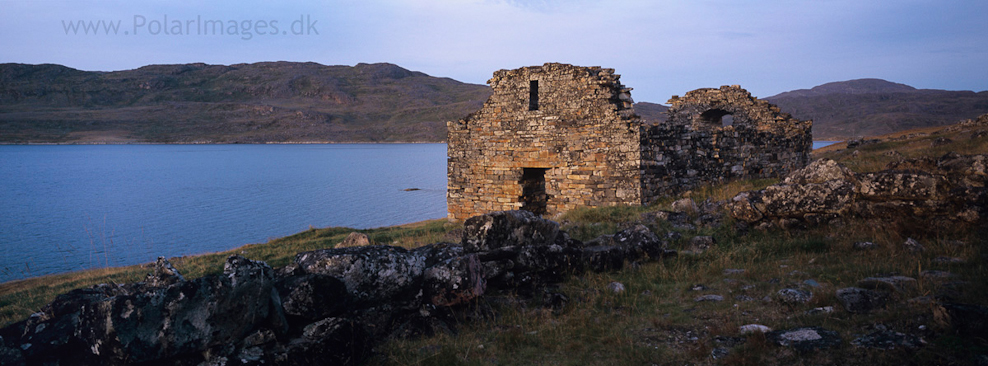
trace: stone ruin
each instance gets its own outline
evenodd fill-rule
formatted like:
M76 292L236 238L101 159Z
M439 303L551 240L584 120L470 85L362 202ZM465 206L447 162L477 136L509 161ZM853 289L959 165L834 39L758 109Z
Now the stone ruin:
M643 205L661 197L700 185L744 178L763 178L782 177L809 164L812 146L811 121L800 121L767 102L756 98L737 85L692 90L681 98L673 96L666 123L649 127L643 135L641 151L643 190L648 193Z
M613 69L547 63L542 66L497 71L488 82L494 92L480 110L459 121L448 122L448 218L457 221L488 212L521 209L544 215L553 215L584 206L640 205L705 184L740 178L778 177L805 166L810 160L812 122L798 120L736 86L691 91L681 98L672 97L668 121L652 126L635 114L629 88L622 84Z

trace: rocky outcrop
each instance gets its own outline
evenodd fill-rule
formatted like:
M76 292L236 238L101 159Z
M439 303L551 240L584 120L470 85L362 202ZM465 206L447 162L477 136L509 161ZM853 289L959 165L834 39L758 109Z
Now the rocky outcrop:
M985 185L988 180L986 173L986 155L961 155L949 153L937 159L928 158L903 160L892 163L882 172L856 174L830 159L821 159L787 177L782 183L770 186L763 190L746 192L737 195L725 205L731 217L749 224L789 226L795 224L815 224L827 222L844 217L938 219L955 222L975 223L985 219L988 212L985 207L988 200Z
M495 212L466 220L462 243L438 243L412 249L375 245L335 248L299 253L292 264L276 270L264 263L237 256L228 257L223 273L187 280L162 257L144 282L122 285L100 285L63 294L29 319L0 330L0 365L120 365L141 364L172 365L227 364L265 365L356 364L366 358L376 341L391 336L426 334L455 328L447 319L451 311L464 308L489 291L530 289L562 280L567 274L621 268L625 262L655 259L671 254L664 241L641 224L585 244L571 238L555 223L522 211Z

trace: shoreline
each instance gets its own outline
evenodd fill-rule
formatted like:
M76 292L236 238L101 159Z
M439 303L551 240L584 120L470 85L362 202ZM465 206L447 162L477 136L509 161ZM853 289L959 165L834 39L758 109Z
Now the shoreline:
M357 141L344 141L340 142L328 141L310 141L282 142L270 141L268 142L254 142L250 143L232 142L32 142L22 143L0 142L0 146L50 146L73 145L330 145L353 144L445 144L449 142L445 141L393 141L379 142ZM814 140L813 143L820 143L829 142L828 146L839 143L845 140Z
M0 142L1 146L42 146L65 145L319 145L342 144L444 144L448 142L444 141L393 141L379 142L357 141L345 141L341 142L327 141L314 141L282 142L270 141L268 142L253 142L249 143L239 142L30 142L22 143Z
M276 240L282 239L316 229L347 229L357 232L368 230L393 229L412 229L424 226L432 222L449 219L442 217L399 224L362 229L340 226L334 227L312 228L280 237L272 238L264 242L250 243L242 244L236 247L225 250L218 251L202 252L177 256L167 257L169 259L199 257L239 251L249 246L262 245L269 243ZM18 285L18 282L22 282L41 279L46 277L69 276L86 272L122 270L126 268L135 266L143 268L150 264L154 265L154 261L115 266L99 267L46 274L16 279L0 282L0 290Z

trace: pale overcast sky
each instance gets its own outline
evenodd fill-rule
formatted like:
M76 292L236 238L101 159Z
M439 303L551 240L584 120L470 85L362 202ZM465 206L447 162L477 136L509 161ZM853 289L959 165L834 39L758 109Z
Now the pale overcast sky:
M416 0L228 1L0 0L0 63L56 63L84 70L124 70L151 64L193 63L230 64L269 61L310 61L328 65L353 65L360 62L390 62L415 71L472 83L484 84L495 70L555 62L615 68L637 100L664 103L673 95L703 87L739 84L760 98L828 82L862 78L880 78L921 88L982 91L988 89L988 1L740 0L727 1L519 0ZM86 34L79 22L101 22L99 31ZM223 29L205 27L206 21L222 21Z

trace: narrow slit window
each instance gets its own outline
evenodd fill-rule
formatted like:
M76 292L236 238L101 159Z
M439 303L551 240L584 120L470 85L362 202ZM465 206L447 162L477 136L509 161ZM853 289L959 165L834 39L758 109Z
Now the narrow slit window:
M539 87L538 80L530 80L530 87L529 110L534 111L539 109L539 102L538 98L539 94Z

